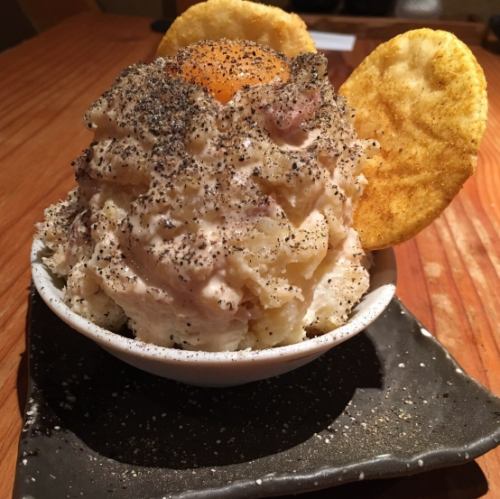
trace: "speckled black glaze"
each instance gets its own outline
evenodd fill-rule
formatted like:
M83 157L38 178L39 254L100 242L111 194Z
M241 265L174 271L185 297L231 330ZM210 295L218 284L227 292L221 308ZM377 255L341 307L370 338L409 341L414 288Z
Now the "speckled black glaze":
M464 463L493 448L500 442L500 401L466 376L437 342L415 320L396 299L368 329L307 366L280 377L233 388L209 389L192 387L153 376L126 365L98 348L93 342L76 333L53 315L36 293L32 293L29 324L30 380L25 425L21 438L14 498L117 497L248 498L303 492L359 480L407 475L445 466Z

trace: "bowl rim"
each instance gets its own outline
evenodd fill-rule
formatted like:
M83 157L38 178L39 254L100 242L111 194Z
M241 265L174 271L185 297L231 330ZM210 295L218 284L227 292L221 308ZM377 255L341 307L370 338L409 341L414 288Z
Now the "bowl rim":
M183 350L152 344L133 338L129 338L96 325L70 309L63 301L53 281L54 277L41 259L42 253L47 250L43 241L35 236L31 250L31 262L32 280L39 294L48 307L63 321L78 332L104 346L128 355L133 354L152 360L163 361L171 361L176 363L197 362L209 364L225 364L272 360L278 358L307 356L334 346L359 333L382 313L394 297L396 288L396 261L393 248L374 251L376 260L385 260L387 268L382 271L386 273L385 282L376 288L379 292L379 296L368 310L356 314L343 325L331 331L294 344L257 350L220 351L216 352Z

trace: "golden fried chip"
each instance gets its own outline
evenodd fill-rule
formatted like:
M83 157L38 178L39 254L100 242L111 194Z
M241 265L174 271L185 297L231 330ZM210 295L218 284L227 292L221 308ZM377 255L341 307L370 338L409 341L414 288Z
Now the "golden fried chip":
M486 81L482 70L469 48L450 32L419 29L398 36L379 46L367 57L340 88L340 92L356 112L355 127L360 137L377 139L381 148L365 163L364 172L369 182L355 213L354 223L365 249L375 249L397 244L413 236L436 218L458 192L464 182L474 172L479 144L485 128L487 112Z
M173 22L161 41L157 51L157 56L170 56L175 54L178 49L201 40L216 40L221 38L250 40L272 48L290 57L298 55L299 53L316 51L314 43L308 32L305 24L299 16L285 12L280 8L259 4L245 0L210 0L193 5Z

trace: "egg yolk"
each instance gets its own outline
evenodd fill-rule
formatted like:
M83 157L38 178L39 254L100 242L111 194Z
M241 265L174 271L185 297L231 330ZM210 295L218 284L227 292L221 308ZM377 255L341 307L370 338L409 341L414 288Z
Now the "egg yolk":
M222 39L215 41L207 41L189 47L181 63L180 73L186 81L205 87L220 103L227 103L243 86L269 83L276 79L286 82L289 78L289 67L287 62L273 51L264 47L243 41Z

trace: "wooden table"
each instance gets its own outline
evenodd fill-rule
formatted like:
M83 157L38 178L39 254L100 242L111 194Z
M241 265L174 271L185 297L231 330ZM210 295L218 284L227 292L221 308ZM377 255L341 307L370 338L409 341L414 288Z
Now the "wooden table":
M0 497L11 497L21 419L20 403L26 380L26 362L20 363L25 347L25 324L30 280L29 251L35 222L41 220L44 207L64 196L74 183L70 163L92 138L82 123L82 116L88 105L108 87L121 68L136 61L151 59L160 36L152 33L147 19L87 14L75 17L13 49L0 54L0 144L0 265L1 271L0 290ZM478 171L440 218L412 240L396 248L399 272L398 294L409 308L442 342L471 376L500 396L499 334L500 205L500 58L474 46L474 51L485 70L489 85L490 110L487 132L481 147ZM349 485L336 489L338 496L365 497L500 497L500 453L497 449L480 458L474 463L404 479ZM337 86L376 44L376 40L358 40L353 52L330 54L332 79Z

